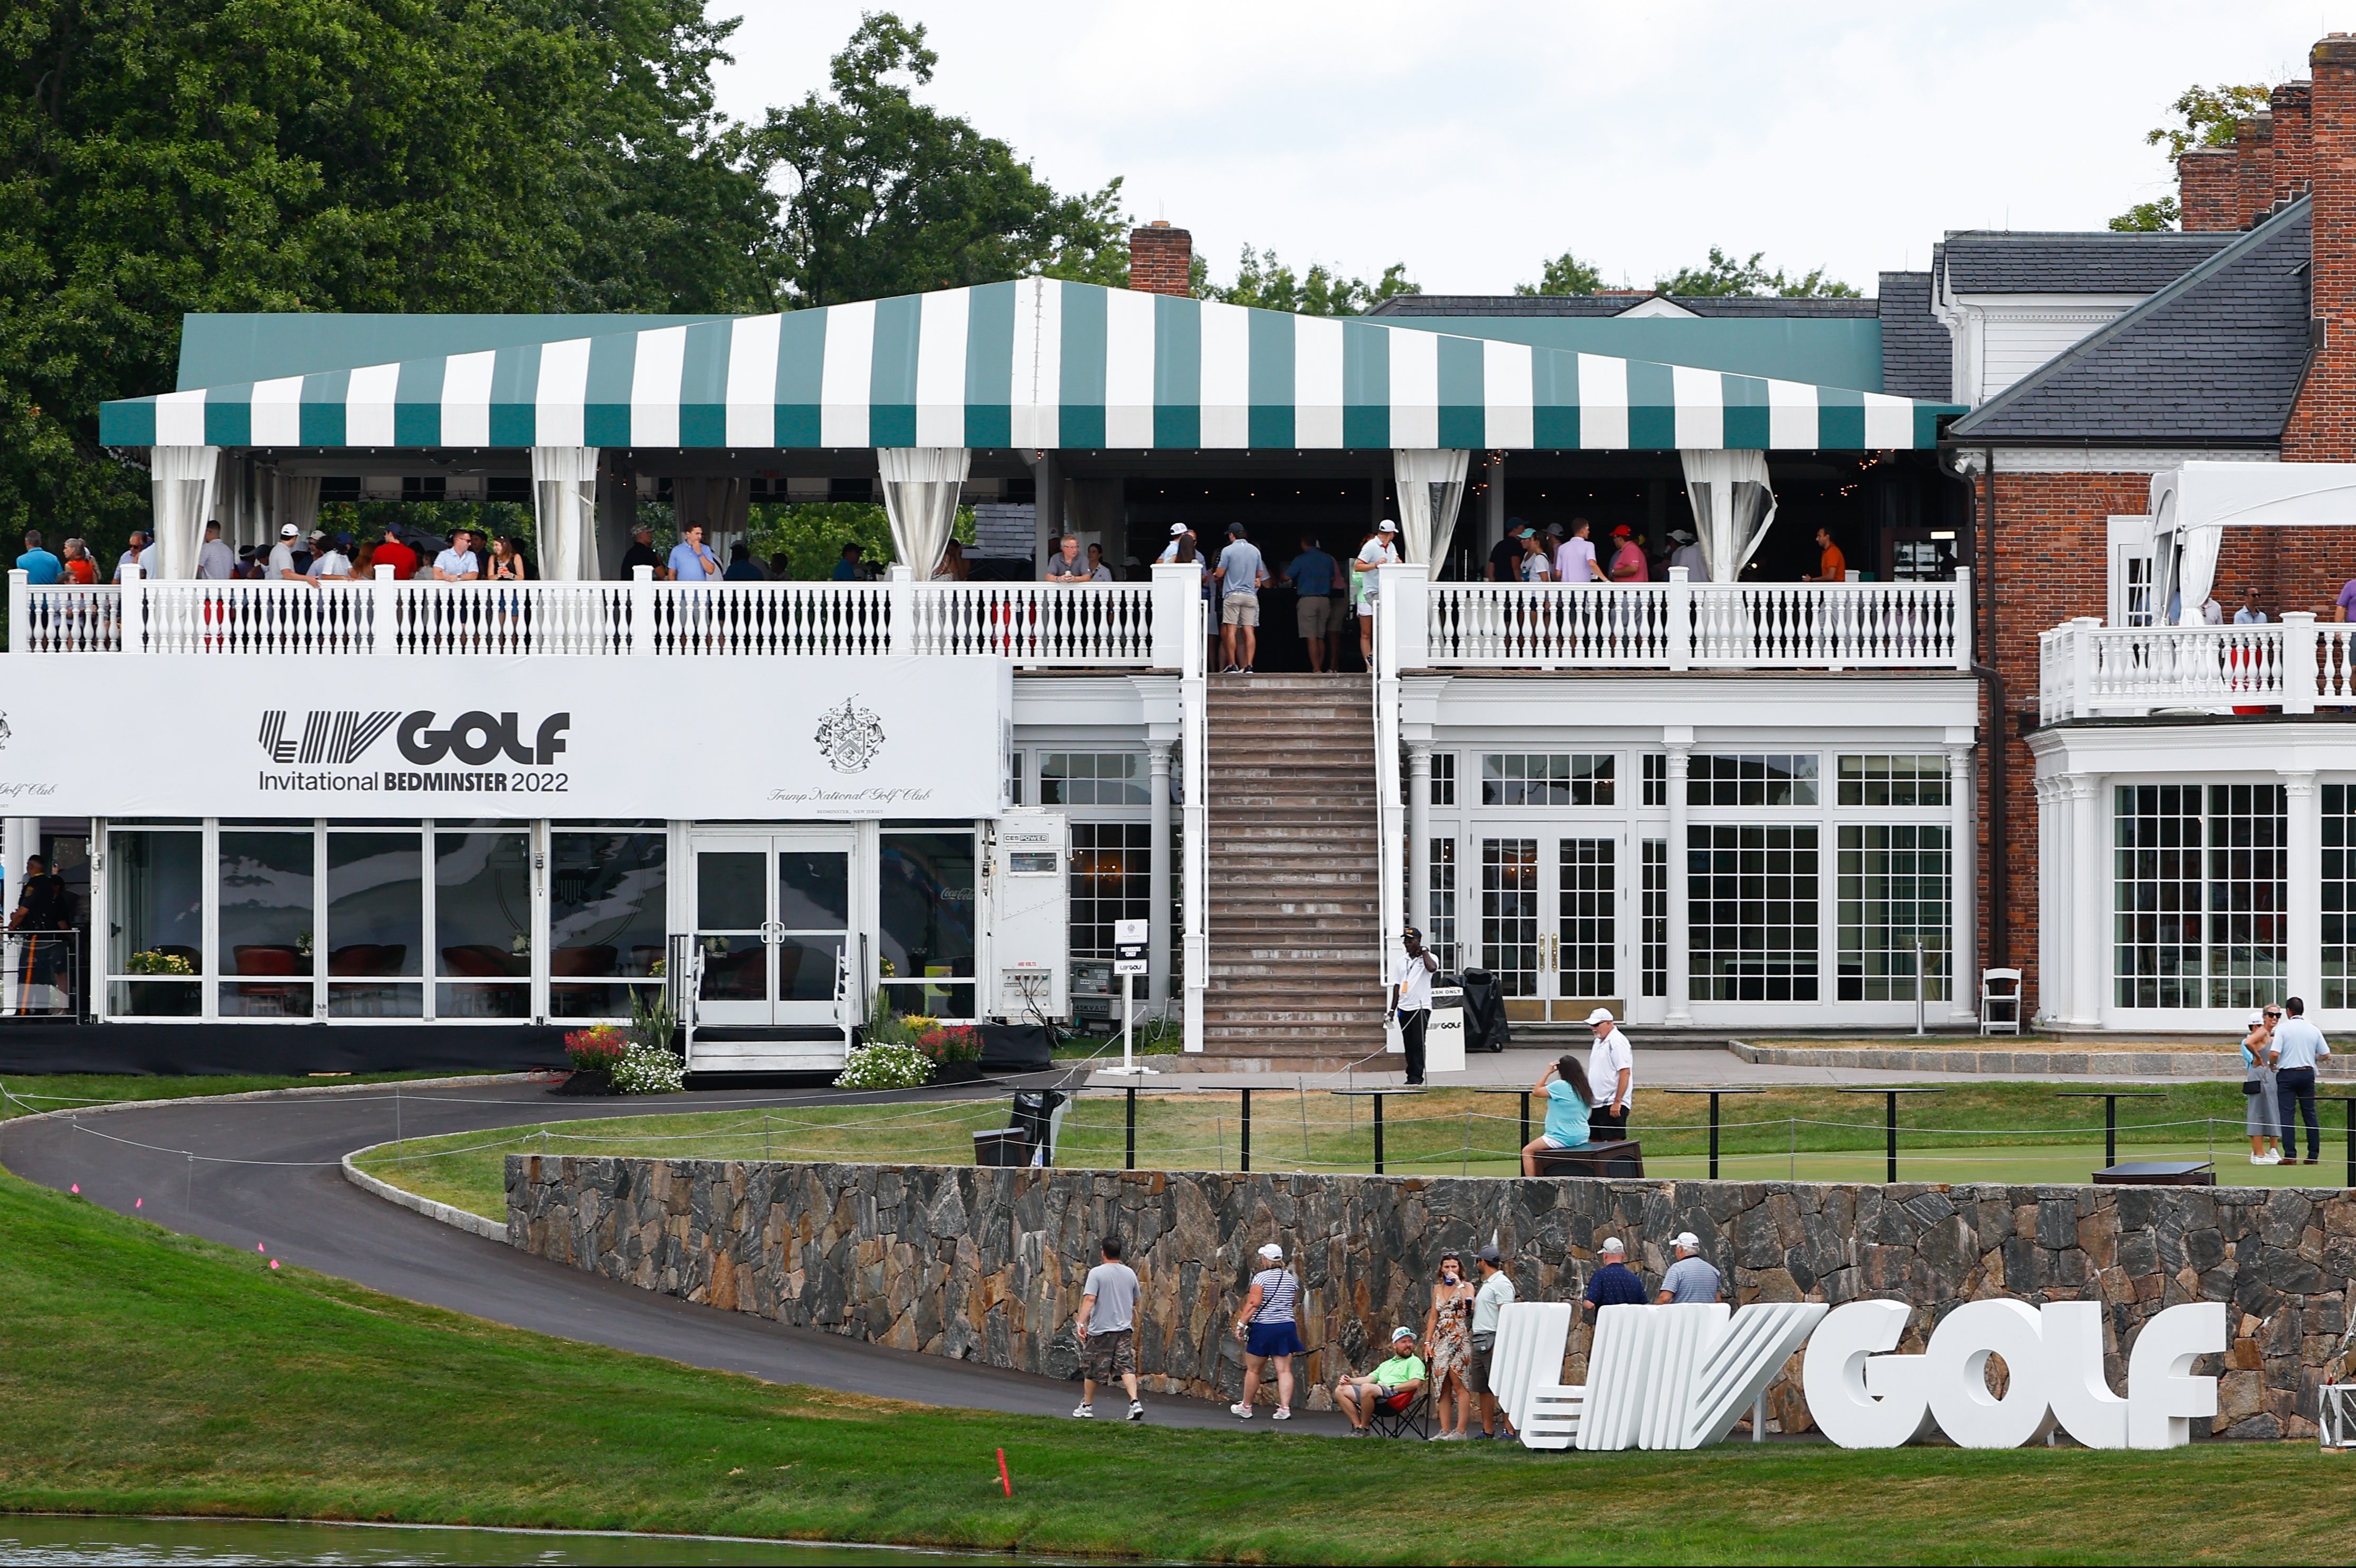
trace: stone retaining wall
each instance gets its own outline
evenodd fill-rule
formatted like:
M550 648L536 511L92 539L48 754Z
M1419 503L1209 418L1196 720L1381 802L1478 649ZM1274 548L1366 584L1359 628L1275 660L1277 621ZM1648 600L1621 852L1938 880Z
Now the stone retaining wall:
M1498 1239L1524 1300L1575 1297L1606 1234L1628 1240L1633 1264L1657 1280L1668 1238L1691 1229L1740 1301L1892 1297L1917 1304L1907 1351L1955 1304L1982 1296L2104 1300L2112 1386L2125 1386L2122 1348L2148 1316L2186 1300L2222 1299L2233 1305L2215 1429L2238 1437L2313 1436L2316 1391L2345 1348L2350 1292L2356 1289L2356 1195L2340 1189L2156 1188L1253 1175L509 1156L509 1240L531 1253L696 1302L916 1350L1066 1378L1077 1372L1071 1320L1099 1237L1117 1230L1142 1280L1138 1356L1148 1389L1232 1399L1241 1366L1228 1326L1255 1249L1270 1239L1285 1244L1303 1283L1304 1381L1319 1386L1362 1368L1395 1323L1422 1328L1439 1253ZM1806 1426L1794 1361L1770 1397L1785 1431ZM1584 1380L1585 1332L1575 1337L1568 1377Z

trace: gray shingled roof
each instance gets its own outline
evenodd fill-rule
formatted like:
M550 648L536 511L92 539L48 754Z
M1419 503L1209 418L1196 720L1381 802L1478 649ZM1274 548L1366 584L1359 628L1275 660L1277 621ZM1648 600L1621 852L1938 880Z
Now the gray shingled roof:
M1615 317L1643 302L1644 295L1621 294L1588 295L1396 295L1371 307L1365 314L1378 317ZM1765 318L1815 317L1872 318L1877 313L1876 302L1869 298L1795 298L1732 296L1664 296L1678 306L1704 317Z
M1942 250L1945 285L1948 294L2151 294L2169 284L2240 238L2233 232L2052 232L1964 231L1949 232Z
M2303 198L2253 231L2226 237L2231 242L2196 268L1951 426L1950 439L2136 446L2264 446L2277 444L2303 373L2309 345L2310 204Z
M1881 327L1883 391L1887 393L1944 403L1953 397L1953 341L1945 327L1931 313L1932 274L1927 272L1884 272L1879 275L1878 293Z

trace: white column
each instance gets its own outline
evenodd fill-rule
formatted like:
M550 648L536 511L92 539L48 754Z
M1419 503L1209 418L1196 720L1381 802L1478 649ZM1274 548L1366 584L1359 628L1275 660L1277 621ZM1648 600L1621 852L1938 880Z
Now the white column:
M1951 839L1951 951L1950 1016L1956 1023L1968 1023L1976 1017L1979 971L1976 942L1976 896L1977 859L1971 771L1973 746L1965 742L1948 744Z
M1667 853L1666 1011L1664 1022L1672 1026L1689 1026L1692 1023L1687 843L1688 832L1687 792L1692 739L1690 729L1665 731L1667 757L1668 848Z
M2104 884L2109 835L2104 832L2102 775L2072 774L2066 781L2071 821L2071 926L2073 946L2071 1004L2066 1021L2089 1028L2099 1026L2105 1012L2104 993L2108 980L2108 965L2104 961L2104 940L2109 926Z
M2320 895L2322 870L2319 794L2313 771L2284 772L2286 802L2286 929L2287 970L2284 994L2301 997L2310 1015L2320 1008L2322 992Z
M1408 921L1429 938L1430 905L1430 806L1432 745L1428 741L1409 741L1407 747L1408 755Z
M1149 875L1149 1012L1156 1017L1166 1016L1170 988L1172 835L1171 784L1172 780L1172 743L1164 741L1148 741L1151 815Z
M0 920L4 920L16 910L23 882L27 857L38 852L39 818L9 817L0 820L0 859L5 859L5 877L0 877Z
M11 569L8 573L8 640L10 652L27 650L32 641L27 622L29 596L29 575L24 569Z
M2032 785L2038 811L2038 886L2040 997L2034 1015L2041 1020L2059 1020L2067 1015L2066 999L2072 993L2072 934L2069 912L2072 871L2069 815L2058 779L2036 778ZM1991 875L1995 874L1997 857L1991 856Z

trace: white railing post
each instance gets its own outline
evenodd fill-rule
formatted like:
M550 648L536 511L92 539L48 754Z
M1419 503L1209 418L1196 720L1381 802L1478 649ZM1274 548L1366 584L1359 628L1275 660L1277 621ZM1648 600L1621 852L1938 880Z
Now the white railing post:
M2286 612L2282 618L2282 711L2287 714L2311 714L2317 711L2319 646L2319 631L2313 612Z
M657 599L652 565L640 564L633 567L628 596L630 620L628 652L633 656L652 656L656 651L655 615Z
M1378 947L1374 958L1379 990L1404 923L1405 879L1400 764L1399 675L1401 617L1392 596L1409 576L1420 577L1423 568L1387 564L1379 568L1375 630L1373 705L1378 873Z
M1955 650L1954 668L1960 671L1969 671L1974 662L1974 618L1971 590L1972 575L1969 567L1958 567L1953 584L1953 634Z
M896 564L889 569L886 590L888 626L887 653L896 656L914 653L916 647L915 615L916 592L912 567Z
M2070 663L2072 689L2070 709L2072 717L2085 718L2094 714L2094 681L2097 660L2096 631L2101 623L2097 618L2073 618L2070 624L2072 642Z
M120 610L122 651L129 653L145 651L145 625L147 604L144 569L134 561L128 568L122 584L122 598Z
M1668 668L1673 671L1686 671L1691 668L1692 640L1691 613L1692 593L1689 568L1673 565L1668 571L1665 602L1665 650Z
M1378 637L1386 622L1393 660L1390 671L1424 668L1429 663L1430 628L1430 568L1427 564L1390 564L1378 568Z
M20 651L28 647L31 640L26 625L29 607L29 578L27 570L11 568L8 575L9 652Z
M1181 673L1183 773L1181 895L1183 946L1183 1048L1189 1053L1202 1053L1205 1045L1205 1009L1210 977L1207 929L1208 818L1206 712L1207 703L1205 618L1191 599L1183 618Z
M1154 669L1182 670L1185 654L1185 630L1190 621L1200 622L1201 564L1171 562L1153 565L1151 587L1151 663Z
M388 564L375 565L367 590L369 596L369 621L368 651L374 656L390 657L398 653L397 601L398 591L394 568Z

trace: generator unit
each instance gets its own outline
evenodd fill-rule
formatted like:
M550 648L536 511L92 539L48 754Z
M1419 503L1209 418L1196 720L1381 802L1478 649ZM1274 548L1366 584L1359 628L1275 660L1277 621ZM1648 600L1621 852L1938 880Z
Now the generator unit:
M1069 1018L1069 824L1062 813L1033 808L1007 809L995 822L990 856L991 959L981 1008L984 1015L1014 1024Z

